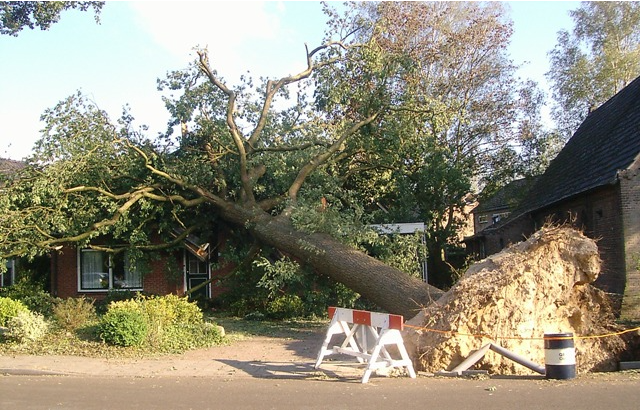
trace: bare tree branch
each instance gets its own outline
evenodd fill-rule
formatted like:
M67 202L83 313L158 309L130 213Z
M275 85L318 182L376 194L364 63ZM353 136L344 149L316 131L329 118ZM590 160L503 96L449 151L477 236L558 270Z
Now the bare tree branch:
M255 202L255 198L253 194L253 187L250 182L250 179L247 173L247 153L245 147L245 140L235 121L234 114L237 96L235 92L230 89L217 78L209 66L208 57L206 51L198 51L200 69L201 69L212 83L226 95L228 99L227 103L226 120L227 126L231 136L238 150L240 161L240 175L246 200L250 202Z
M273 81L269 80L266 87L265 96L258 122L252 132L248 142L250 147L255 147L261 135L266 123L273 99L279 90L285 86L302 80L307 78L311 75L313 71L325 66L333 64L340 59L335 58L320 62L313 63L313 56L323 50L336 46L346 49L348 48L340 41L331 41L319 46L310 52L307 45L305 44L307 68L297 74L284 77L277 81Z

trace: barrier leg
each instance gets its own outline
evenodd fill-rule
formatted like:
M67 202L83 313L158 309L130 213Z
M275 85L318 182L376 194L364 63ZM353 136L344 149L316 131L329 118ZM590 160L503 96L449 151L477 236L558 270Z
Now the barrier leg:
M404 363L411 378L416 378L417 376L414 369L412 360L411 359L404 345L401 335L400 336L400 343L397 343L397 347Z
M337 334L341 334L346 336L339 350L344 350L348 346L350 350L356 353L360 353L360 351L354 336L360 325L355 325L351 329L346 322L338 320L335 316L331 322L316 361L314 368L318 369L324 357L333 354L337 352L336 348L328 348L329 345L333 336ZM358 362L362 363L364 362L363 358L356 356Z
M371 359L370 357L369 363L364 373L363 377L361 381L363 384L368 382L368 381L373 370L376 366L377 358L379 354L382 347L382 345L378 344L377 343L371 354Z
M328 347L333 335L345 332L344 331L341 324L334 318L331 322L326 334L321 348L318 355L314 368L318 369L324 357L332 352L332 350L329 350Z
M362 379L362 383L367 383L373 370L380 368L395 367L406 367L411 378L416 378L416 374L413 367L413 364L404 345L402 337L399 331L394 329L387 329L382 331L371 354L369 362ZM394 360L390 355L386 349L386 345L396 345L401 356L401 360ZM378 361L379 355L382 353L384 357L382 361Z

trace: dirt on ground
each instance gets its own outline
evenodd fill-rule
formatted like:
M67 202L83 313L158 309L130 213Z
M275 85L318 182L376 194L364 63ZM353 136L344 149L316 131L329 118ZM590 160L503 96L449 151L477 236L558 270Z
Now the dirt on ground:
M452 369L483 345L492 342L528 360L543 365L545 352L542 338L546 333L574 333L578 374L616 370L620 360L638 360L638 332L598 338L584 337L615 333L622 329L617 324L606 294L591 285L601 271L596 243L576 230L562 227L546 227L528 239L472 266L458 283L438 300L408 322L403 338L417 370L425 375ZM44 356L0 355L0 374L24 373L144 377L167 376L198 376L231 379L242 377L289 377L318 378L337 377L360 378L364 369L351 357L331 356L324 360L320 369L313 368L327 328L303 329L293 335L273 337L255 336L235 341L231 344L191 351L183 354L141 359L111 359L48 355ZM532 375L531 370L489 350L475 367L497 375Z
M0 375L15 376L58 376L116 378L162 378L173 377L177 380L184 378L207 378L220 381L248 381L254 379L308 380L360 383L365 368L352 357L338 356L324 359L319 369L313 368L325 331L315 329L296 333L295 337L276 337L254 336L227 345L195 350L180 354L141 359L111 359L56 355L0 355ZM592 373L579 375L573 384L637 382L640 378L639 371ZM426 372L417 372L418 379L437 379L443 382L449 381L455 385L454 378L442 377ZM408 378L405 373L374 374L369 382L375 384L377 379L392 378ZM543 382L545 377L537 375L514 380ZM457 378L473 380L489 380L488 374ZM541 386L531 382L530 389L537 391ZM498 375L498 379L505 376Z
M190 351L182 354L165 355L149 358L125 358L115 359L54 355L28 355L0 356L0 373L11 374L53 374L107 376L124 376L145 377L168 376L220 377L231 379L241 377L275 377L286 374L322 375L313 366L324 336L324 330L314 329L297 332L295 338L255 336L243 338L224 345ZM345 366L344 371L346 375L359 370ZM324 367L331 369L329 363Z
M544 335L571 333L575 336L576 367L579 373L616 370L620 360L638 360L628 356L637 354L638 332L621 336L593 337L615 333L623 329L616 324L613 310L606 294L592 285L598 276L601 264L596 243L578 231L567 227L547 226L526 240L471 266L459 282L434 303L408 322L410 327L405 334L405 341L420 370L434 372L453 369L475 351L488 343L493 343L537 364L545 365ZM532 370L490 350L475 367L496 374L531 374Z

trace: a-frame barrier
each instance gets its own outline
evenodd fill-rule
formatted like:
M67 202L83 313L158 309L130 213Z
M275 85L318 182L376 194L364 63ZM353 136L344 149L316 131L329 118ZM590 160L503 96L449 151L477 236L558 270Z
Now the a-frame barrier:
M412 362L404 345L401 333L404 323L403 316L389 314L341 308L329 307L330 324L315 364L317 370L326 356L333 354L343 354L356 357L359 363L366 363L367 366L362 379L362 383L367 383L374 370L384 368L406 368L411 379L416 377ZM397 359L392 358L387 349L390 344L396 346L401 357ZM343 335L345 340L339 345L329 346L334 335Z

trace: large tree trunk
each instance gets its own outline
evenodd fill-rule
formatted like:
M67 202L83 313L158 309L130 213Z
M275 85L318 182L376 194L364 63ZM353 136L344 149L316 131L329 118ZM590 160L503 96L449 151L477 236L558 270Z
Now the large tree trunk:
M247 228L257 241L274 247L313 267L318 273L326 275L350 288L389 313L400 314L408 318L414 317L420 309L437 299L443 292L406 273L387 265L324 234L300 232L293 227L286 217L275 217L260 211L227 204L221 211L221 217L230 223Z

